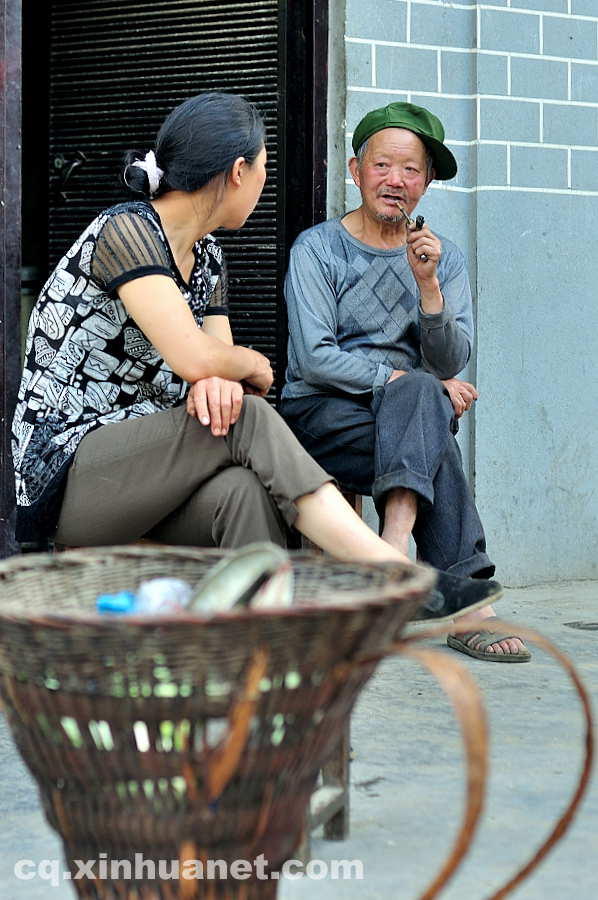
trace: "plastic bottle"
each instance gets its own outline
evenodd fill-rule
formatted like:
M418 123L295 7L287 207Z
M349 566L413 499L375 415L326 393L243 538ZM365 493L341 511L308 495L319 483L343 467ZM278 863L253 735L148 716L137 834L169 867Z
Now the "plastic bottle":
M162 577L142 582L137 591L135 612L152 614L157 613L164 613L181 611L189 606L193 595L192 587L182 579Z
M96 611L102 614L115 615L165 615L182 611L189 606L192 595L192 589L188 584L180 579L172 578L155 578L141 583L136 594L129 591L123 591L112 594L101 594L96 599Z

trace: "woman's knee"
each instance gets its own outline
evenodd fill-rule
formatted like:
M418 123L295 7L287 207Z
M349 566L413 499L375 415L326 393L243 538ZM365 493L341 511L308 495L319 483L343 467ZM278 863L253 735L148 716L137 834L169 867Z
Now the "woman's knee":
M267 410L274 411L268 402L263 397L252 394L245 394L243 398L243 409L258 414L262 413L268 415Z
M240 431L250 439L252 443L257 440L265 441L269 446L287 446L288 442L299 445L297 439L289 426L282 417L266 399L255 395L246 395L243 400L243 405L240 417L235 427L240 426Z
M243 398L243 402L240 415L237 423L244 427L259 427L260 429L271 428L273 419L278 419L282 422L279 415L274 409L263 397L251 394L246 394Z

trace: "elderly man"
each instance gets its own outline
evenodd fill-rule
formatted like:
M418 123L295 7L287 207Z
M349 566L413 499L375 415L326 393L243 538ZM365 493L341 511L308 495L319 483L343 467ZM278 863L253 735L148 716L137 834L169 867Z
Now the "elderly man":
M373 496L380 517L383 539L405 552L412 533L422 560L450 573L480 579L490 578L495 569L486 553L484 533L463 469L455 436L458 418L477 400L476 387L455 377L469 361L473 339L472 300L463 254L453 243L434 234L426 224L410 219L432 179L448 180L457 173L457 163L444 142L444 129L438 118L423 108L398 101L368 113L355 128L349 170L361 194L360 208L304 231L293 245L285 287L290 331L287 382L283 391L282 413L308 451L347 489ZM518 637L493 632L479 621L495 615L489 605L469 615L473 631L448 638L449 645L477 658L506 662L525 661L531 656Z

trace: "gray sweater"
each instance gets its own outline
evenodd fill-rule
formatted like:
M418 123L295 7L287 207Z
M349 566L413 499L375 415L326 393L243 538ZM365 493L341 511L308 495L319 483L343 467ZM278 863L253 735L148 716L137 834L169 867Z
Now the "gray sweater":
M391 250L373 248L353 238L336 217L304 231L292 247L285 287L289 324L288 365L282 398L288 399L333 390L357 394L373 391L385 384L394 369L424 369L443 379L453 377L464 368L470 356L473 339L472 299L463 253L450 241L442 237L442 256L437 268L445 308L439 314L427 315L420 309L417 285L407 260L405 246Z

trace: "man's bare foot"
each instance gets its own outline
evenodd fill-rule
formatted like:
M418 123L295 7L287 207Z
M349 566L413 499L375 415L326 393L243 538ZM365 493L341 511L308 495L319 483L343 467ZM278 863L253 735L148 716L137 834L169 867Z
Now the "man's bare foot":
M500 655L507 654L517 654L526 650L524 643L518 638L510 638L510 639L498 642L489 646L485 651L487 653L495 653ZM489 617L496 615L492 606L486 606L474 612L463 616L459 621L460 625L471 625L472 632L478 624L483 620ZM484 638L484 632L482 631L471 636L465 643L474 650Z

